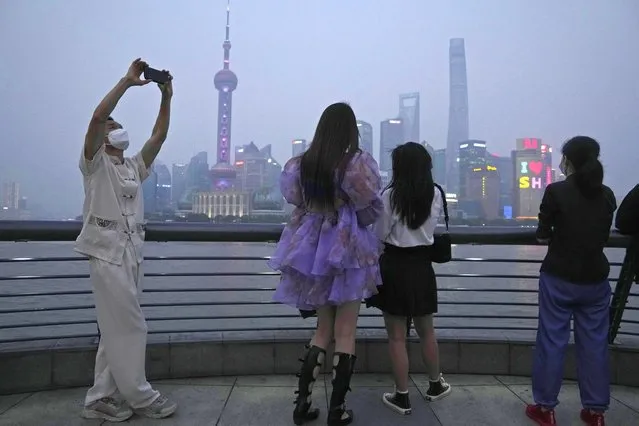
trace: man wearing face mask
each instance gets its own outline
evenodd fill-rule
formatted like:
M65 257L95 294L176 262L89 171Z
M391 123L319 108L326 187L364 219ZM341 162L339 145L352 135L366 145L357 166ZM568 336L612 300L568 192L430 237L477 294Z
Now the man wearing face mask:
M148 64L137 58L130 66L127 73L104 98L96 108L89 124L79 165L83 176L85 195L83 211L83 228L76 242L75 250L89 257L90 275L95 301L98 325L101 333L96 359L94 385L86 395L83 417L105 419L111 421L125 421L135 413L150 418L164 418L174 413L178 406L152 388L145 377L145 362L147 327L138 299L142 291L142 248L145 236L142 185L167 136L169 125L172 93L172 81L159 85L161 96L160 110L151 136L138 153L132 157L123 157L129 145L128 133L110 116L120 99L129 88L146 85L151 81L139 78ZM118 390L125 401L114 397Z

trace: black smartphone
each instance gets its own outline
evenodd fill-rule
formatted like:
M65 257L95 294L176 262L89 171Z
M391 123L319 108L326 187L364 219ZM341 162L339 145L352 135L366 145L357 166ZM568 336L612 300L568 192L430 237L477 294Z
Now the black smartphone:
M170 78L169 71L164 71L158 70L147 66L144 70L144 79L151 80L157 83L162 84L167 83Z

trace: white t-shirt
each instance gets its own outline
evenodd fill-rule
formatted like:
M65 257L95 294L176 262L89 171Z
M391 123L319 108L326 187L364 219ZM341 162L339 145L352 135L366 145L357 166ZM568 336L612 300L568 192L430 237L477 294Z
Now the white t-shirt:
M434 232L443 209L443 202L441 194L438 188L435 188L434 197L431 206L431 213L429 217L419 229L411 229L401 222L398 215L392 210L390 202L390 196L392 189L385 190L381 196L384 206L383 212L374 225L374 230L379 239L383 242L399 247L405 247L426 246L434 244Z

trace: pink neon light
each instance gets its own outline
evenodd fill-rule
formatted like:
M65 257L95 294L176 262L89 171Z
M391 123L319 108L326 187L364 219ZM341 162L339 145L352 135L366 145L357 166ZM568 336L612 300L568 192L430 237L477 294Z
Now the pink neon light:
M538 149L539 144L537 139L533 138L525 138L524 141L524 149Z
M537 161L531 161L530 163L529 161L528 168L536 175L540 175L543 169L543 165L541 162Z

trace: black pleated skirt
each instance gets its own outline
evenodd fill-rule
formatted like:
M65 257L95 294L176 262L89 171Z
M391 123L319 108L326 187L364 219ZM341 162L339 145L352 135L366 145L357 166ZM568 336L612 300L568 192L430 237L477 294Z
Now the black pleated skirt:
M403 248L387 244L379 261L383 285L378 288L379 293L366 300L366 305L376 307L386 313L397 316L416 317L433 314L437 312L438 307L436 279L430 258L431 246L422 246Z

